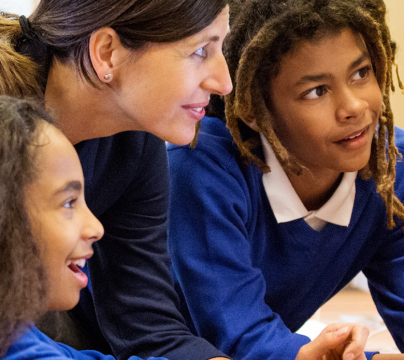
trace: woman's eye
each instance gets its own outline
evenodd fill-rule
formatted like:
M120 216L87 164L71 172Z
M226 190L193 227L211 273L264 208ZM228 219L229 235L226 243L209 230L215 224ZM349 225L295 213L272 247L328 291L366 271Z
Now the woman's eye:
M202 47L193 53L196 55L204 58L206 57L206 47Z
M326 90L324 86L319 86L309 91L305 96L305 98L310 99L316 99L320 97L326 93Z
M370 70L370 68L368 67L364 67L357 71L354 75L354 80L358 80L365 79L367 76Z

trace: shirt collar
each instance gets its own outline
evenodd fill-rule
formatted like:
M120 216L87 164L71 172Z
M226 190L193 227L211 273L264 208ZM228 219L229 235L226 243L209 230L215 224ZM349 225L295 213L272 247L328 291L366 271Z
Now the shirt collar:
M313 212L307 210L297 194L292 185L284 170L277 159L271 147L265 137L261 133L261 137L266 163L271 169L271 172L263 174L263 183L267 196L276 219L278 223L287 222L306 217L311 214L317 218L341 226L348 226L351 218L354 202L356 189L355 182L357 175L357 171L344 173L343 177L338 187L330 199L319 209Z

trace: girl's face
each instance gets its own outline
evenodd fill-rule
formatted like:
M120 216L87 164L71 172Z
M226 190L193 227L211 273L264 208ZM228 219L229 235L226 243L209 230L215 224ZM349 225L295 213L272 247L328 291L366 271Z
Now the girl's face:
M133 128L133 120L137 129L149 132L167 141L177 144L187 144L193 139L195 131L195 125L205 114L204 108L208 105L210 93L225 95L231 91L232 86L226 62L222 52L223 41L229 30L229 10L227 6L209 26L197 34L180 41L173 43L151 44L134 57L126 56L127 60L122 67L118 78L113 80L119 84L119 91L114 92L115 99L120 118L127 122L129 129Z
M271 83L270 90L272 104L273 126L280 140L287 150L296 156L302 165L306 166L316 176L326 173L337 176L342 172L349 172L359 170L367 164L370 156L372 138L375 132L382 106L382 95L372 68L370 56L363 38L348 28L335 35L326 36L315 42L302 42L292 51L282 58L280 72Z
M41 145L38 149L38 172L36 180L25 188L25 200L27 211L29 215L33 234L42 252L44 266L47 272L50 288L48 310L69 310L77 304L80 290L86 286L88 281L86 276L80 269L93 254L92 246L93 242L99 240L103 234L103 228L101 224L89 210L84 200L84 181L81 165L75 149L62 133L53 126L45 123L40 138Z

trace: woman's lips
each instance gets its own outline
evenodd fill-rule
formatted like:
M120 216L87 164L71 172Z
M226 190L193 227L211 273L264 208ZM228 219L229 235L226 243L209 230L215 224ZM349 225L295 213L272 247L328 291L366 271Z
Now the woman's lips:
M202 119L205 115L205 108L209 103L210 102L205 102L203 103L191 104L182 106L184 110L185 109L188 112L189 116L198 121Z

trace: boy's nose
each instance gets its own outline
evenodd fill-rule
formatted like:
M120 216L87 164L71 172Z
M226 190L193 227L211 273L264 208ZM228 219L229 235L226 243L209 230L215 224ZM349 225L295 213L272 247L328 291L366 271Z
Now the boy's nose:
M352 121L360 118L364 115L365 111L369 106L368 102L362 98L352 90L348 89L344 89L341 93L338 100L337 114L337 118L341 121Z

